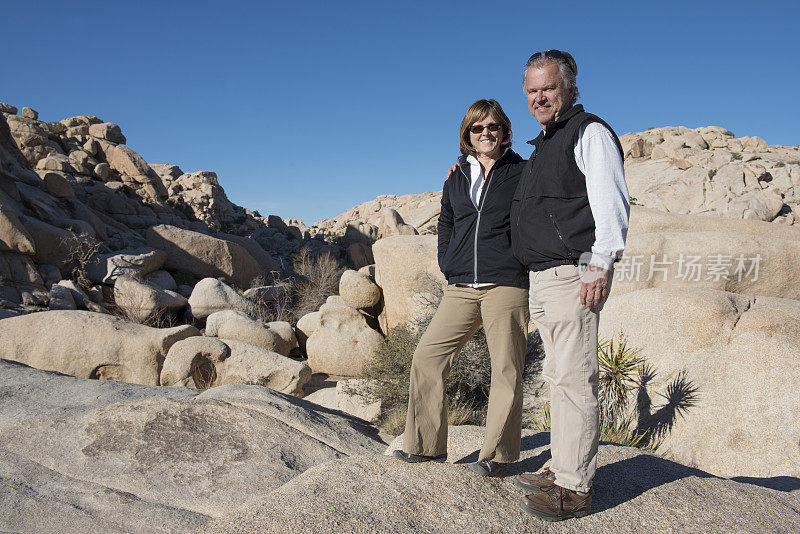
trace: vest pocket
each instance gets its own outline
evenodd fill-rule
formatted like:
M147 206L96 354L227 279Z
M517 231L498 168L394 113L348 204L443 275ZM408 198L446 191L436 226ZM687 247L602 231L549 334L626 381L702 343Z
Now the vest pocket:
M562 232L555 217L551 211L547 209L547 214L556 233L557 237L567 254L567 258L573 261L575 260L574 256L570 248L566 242Z

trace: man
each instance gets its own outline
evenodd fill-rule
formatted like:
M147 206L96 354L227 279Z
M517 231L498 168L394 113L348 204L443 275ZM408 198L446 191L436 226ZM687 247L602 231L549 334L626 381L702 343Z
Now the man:
M530 271L530 315L540 333L545 351L543 376L550 386L551 442L552 463L538 474L519 475L514 482L530 492L519 501L522 508L544 519L557 520L586 515L590 510L599 436L597 332L599 313L610 289L613 263L621 257L628 227L629 199L624 177L622 148L613 130L601 119L584 111L576 102L579 95L576 83L577 67L570 53L550 50L532 55L525 67L524 84L529 110L542 128L540 135L530 143L536 146L524 170L515 194L511 212L511 231L514 254Z

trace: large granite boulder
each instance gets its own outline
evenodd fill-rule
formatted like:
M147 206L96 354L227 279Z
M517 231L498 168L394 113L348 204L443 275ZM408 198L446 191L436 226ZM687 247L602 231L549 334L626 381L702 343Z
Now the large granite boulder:
M4 319L0 328L0 346L4 347L3 356L39 369L53 370L81 378L123 381L146 385L158 385L161 366L169 349L174 343L188 337L201 335L197 329L189 325L163 329L152 328L101 313L65 310L42 312Z
M147 241L149 246L165 251L167 255L166 268L175 271L186 271L199 278L212 277L226 277L236 286L245 288L249 287L251 280L261 274L261 268L257 261L242 246L232 242L168 225L157 225L147 230Z
M226 284L214 278L205 278L195 285L188 300L192 315L196 318L204 319L216 312L227 310L234 310L247 313L253 308L253 303L241 295L234 289Z
M381 334L369 327L364 317L357 310L345 305L340 296L331 296L319 311L319 326L310 336L306 342L306 351L308 355L308 364L314 372L343 376L354 377L360 376L365 363L371 359L383 340Z
M386 445L376 439L374 426L260 386L223 386L203 392L187 388L148 387L109 381L89 381L34 369L3 359L0 363L0 436L0 532L190 532L211 518L218 517L282 485L315 465L350 455L379 455Z
M205 335L221 338L241 341L287 356L296 343L290 325L288 333L281 323L277 328L271 328L269 324L254 319L245 313L233 310L223 310L212 314L207 317Z
M718 291L683 288L652 288L609 298L601 315L600 334L607 339L621 330L628 336L629 346L640 348L654 372L635 393L634 403L640 407L639 428L662 440L661 447L674 459L723 476L773 477L781 475L800 476L800 420L793 415L800 412L800 398L795 391L800 379L800 301L788 299L750 296Z
M372 247L376 265L376 282L383 292L384 308L380 317L381 328L385 332L394 327L421 318L432 311L430 305L433 295L440 292L446 281L438 266L437 257L437 235L422 235L420 236L394 236L378 240Z
M0 204L0 251L9 251L29 255L33 255L35 250L33 239L13 210L4 205Z
M119 276L114 283L114 302L122 310L126 317L135 322L143 323L150 318L165 312L176 312L187 305L188 300L176 292L168 290L146 283L140 279L129 276Z
M622 261L616 265L612 293L616 295L650 287L689 287L699 289L713 289L744 294L800 299L800 271L795 263L800 256L800 229L796 229L799 237L795 240L726 231L718 231L633 233L629 236Z
M277 353L249 343L235 340L210 338L197 336L180 341L172 346L166 357L161 374L160 381L161 385L179 385L203 389L229 384L257 384L284 393L295 395L301 395L305 384L311 376L311 371L307 364L286 357Z
M365 309L376 305L380 300L380 288L365 275L353 270L346 270L342 275L339 282L339 294L347 305L356 309Z
M450 532L482 534L488 532L629 532L656 531L675 532L792 531L800 528L797 510L800 499L796 494L718 478L700 470L669 461L636 449L611 445L600 445L592 513L583 519L556 524L544 522L522 511L518 505L522 491L513 485L512 477L489 479L478 476L465 465L477 459L483 437L483 427L450 427L447 463L408 464L389 457L352 457L316 466L283 486L206 525L200 531L220 533L249 532L255 533L314 532ZM547 457L548 434L525 431L521 461L512 466L510 474L539 469Z

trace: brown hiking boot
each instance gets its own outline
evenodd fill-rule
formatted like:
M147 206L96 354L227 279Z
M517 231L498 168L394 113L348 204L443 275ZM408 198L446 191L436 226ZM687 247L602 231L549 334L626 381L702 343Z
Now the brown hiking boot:
M514 478L515 485L529 492L538 493L551 489L555 484L555 474L547 467L546 467L536 473L520 474Z
M591 488L586 495L579 495L573 491L555 485L548 491L526 495L520 499L519 504L522 509L542 519L549 521L558 521L570 518L577 518L585 516L589 513L593 492Z

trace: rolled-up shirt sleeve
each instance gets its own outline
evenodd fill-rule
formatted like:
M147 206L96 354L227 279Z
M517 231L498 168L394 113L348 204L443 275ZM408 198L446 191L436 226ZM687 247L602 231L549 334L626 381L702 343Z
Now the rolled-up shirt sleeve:
M590 264L605 269L611 269L613 262L621 257L625 246L630 212L629 194L624 175L623 159L612 134L602 123L592 122L581 127L574 150L576 164L585 176L589 203L595 223L595 240L592 246Z

